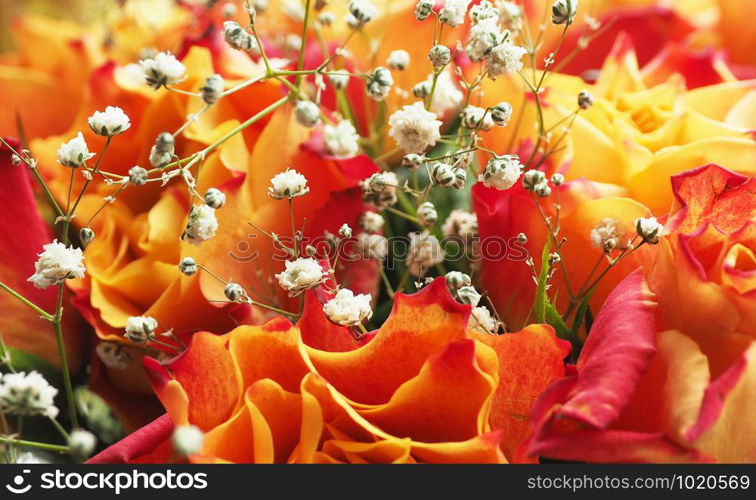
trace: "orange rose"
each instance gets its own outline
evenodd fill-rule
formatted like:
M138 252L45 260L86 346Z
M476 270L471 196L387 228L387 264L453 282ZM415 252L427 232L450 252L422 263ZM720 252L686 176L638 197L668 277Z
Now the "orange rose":
M753 180L710 165L672 178L677 205L670 218L655 261L646 266L646 279L639 270L623 281L607 300L570 375L549 388L538 402L534 416L536 431L529 447L531 454L569 460L592 461L653 461L712 460L724 462L753 462L756 458L756 429L752 419L756 386L756 334L754 316L756 309L756 200Z
M415 295L398 295L390 318L365 345L347 352L328 352L303 344L303 337L319 337L319 330L305 331L315 326L315 319L296 328L281 318L259 327L240 327L226 335L196 334L187 353L164 365L150 359L145 362L156 390L174 425L195 425L206 433L202 450L189 458L194 462L500 462L517 458L516 449L528 432L526 422L534 396L563 371L562 359L568 350L548 326L534 325L518 333L500 336L478 335L466 329L470 308L452 301L443 279L438 279ZM162 418L94 458L93 462L169 461L171 423ZM309 300L310 313L327 322L317 301ZM344 328L324 325L321 331L341 330L341 335L349 335Z

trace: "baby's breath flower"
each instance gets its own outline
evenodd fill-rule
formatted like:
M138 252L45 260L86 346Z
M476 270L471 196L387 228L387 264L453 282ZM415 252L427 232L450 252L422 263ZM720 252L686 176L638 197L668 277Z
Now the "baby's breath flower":
M352 237L352 228L346 223L344 223L339 229L338 233L341 238L343 238L348 239Z
M644 242L651 244L658 244L660 236L664 228L662 224L659 223L655 217L649 217L647 218L638 218L635 223L638 236L640 236Z
M390 127L389 134L403 150L409 153L421 153L430 146L434 145L440 137L440 127L443 123L437 119L435 114L425 110L422 102L418 101L411 105L405 105L390 116L388 123Z
M535 185L533 191L538 197L542 198L546 198L550 196L552 191L550 187L546 181L539 183Z
M466 49L468 55L472 61L482 61L489 55L491 51L499 42L501 35L496 18L485 18L472 26L470 30L470 37Z
M441 22L453 27L464 23L466 13L471 0L446 0L439 13L439 19Z
M331 85L336 89L344 89L348 84L350 76L348 70L335 70L328 73L328 79Z
M177 456L184 458L197 453L201 451L204 443L204 433L197 427L193 425L181 425L176 427L172 434L171 441L173 449Z
M456 209L451 212L442 227L443 236L459 238L466 242L471 242L477 236L478 230L478 222L475 214L461 210Z
M97 439L94 434L84 429L74 429L70 434L68 440L68 444L71 455L81 458L88 458L92 453L96 447Z
M503 127L507 126L511 118L512 114L512 107L509 103L505 102L500 102L494 107L490 109L490 115L494 123L498 126Z
M118 370L125 370L131 363L131 357L120 345L112 342L99 342L96 346L95 351L96 355L105 366Z
M134 343L139 344L147 343L154 335L158 327L157 319L149 316L132 316L127 319L124 334L125 338Z
M268 0L252 0L251 3L251 7L258 13L262 13L266 11L268 7Z
M229 46L237 50L250 51L254 53L259 52L259 47L254 37L236 22L234 21L225 21L223 25L224 27L224 38Z
M582 90L578 95L578 105L580 109L587 110L593 105L594 101L593 96L586 90Z
M379 213L368 211L363 213L360 217L359 222L360 227L367 233L373 234L374 233L378 233L383 227L384 223L384 219Z
M573 22L576 12L578 4L578 0L556 0L552 6L552 23L556 25L566 24L570 24Z
M246 294L242 286L236 283L231 282L226 285L224 289L224 294L227 299L232 302L241 302L246 298Z
M149 161L152 166L156 168L162 168L170 162L173 157L172 153L162 152L158 150L156 145L153 145L151 149L149 157Z
M209 188L205 194L204 197L205 204L214 209L217 209L223 206L226 200L225 194L220 190L216 188Z
M467 179L467 173L466 169L462 168L457 168L454 170L455 176L455 180L453 186L454 188L459 190L463 189L466 185Z
M95 233L92 229L88 227L85 227L80 229L80 238L82 242L82 243L86 244L92 241L95 237Z
M438 185L446 187L452 187L456 182L456 177L454 169L448 164L440 161L432 163L429 167L430 177L431 181L434 185Z
M489 113L485 109L472 105L468 105L462 110L461 117L461 122L463 126L472 130L480 129L485 130L489 130L494 126L494 122Z
M523 56L527 51L525 48L515 45L508 39L492 49L486 63L486 68L489 76L492 80L499 76L515 73L522 70L523 64L521 60Z
M91 159L95 154L89 152L88 147L82 133L80 131L76 137L65 143L64 142L57 151L58 162L62 165L74 168L83 166L87 160Z
M58 410L54 403L54 399L58 392L56 388L50 385L41 374L35 371L28 372L5 373L0 381L0 411L7 414L22 416L44 415L54 419L58 415Z
M306 186L307 180L304 176L295 170L288 169L276 175L271 179L272 187L267 188L270 196L276 199L291 198L302 196L309 192L309 187Z
M368 0L351 0L347 6L350 13L357 21L359 26L363 25L371 21L378 13L378 9Z
M423 99L427 97L430 93L432 85L432 82L427 80L418 83L412 87L412 91L413 95L418 98Z
M420 167L425 163L426 159L424 155L411 153L404 156L402 160L402 165L412 170L416 170Z
M12 154L11 157L11 162L12 166L16 167L20 165L22 161L20 157L16 154Z
M294 296L307 289L313 288L319 285L322 281L325 275L319 262L313 258L307 257L301 257L294 261L286 261L284 271L275 275L278 280L281 287L288 291L290 295Z
M398 179L395 173L391 172L384 172L380 174L374 174L369 178L361 182L363 189L363 200L374 205L379 209L383 209L397 202L396 187L398 183Z
M320 118L320 108L312 101L301 100L296 103L295 110L295 117L300 125L310 128L315 126L318 122Z
M324 27L332 25L335 20L335 15L331 12L322 12L318 14L317 19L316 18L318 24Z
M592 246L602 249L604 253L609 253L616 248L626 248L626 238L620 228L620 222L612 218L604 218L590 231L590 237Z
M500 323L491 314L487 307L479 306L472 309L468 324L468 329L485 334L495 334L499 331Z
M470 286L472 282L471 277L467 274L457 271L452 271L445 274L445 279L446 283L450 290L454 292L458 289L465 286Z
M80 248L67 247L63 244L55 240L51 243L43 245L43 250L35 264L35 273L26 280L33 283L35 287L42 289L63 283L65 279L83 278L85 270L83 263L83 252Z
M417 210L417 216L420 223L425 227L432 227L437 222L438 218L438 213L433 203L427 201L420 204Z
M473 307L477 306L481 298L481 296L473 286L462 286L456 291L456 295L459 301L464 304L470 305Z
M204 85L200 89L203 101L207 104L215 104L221 97L224 90L224 80L220 75L216 74L206 78Z
M340 289L334 298L324 304L323 311L330 320L335 323L344 326L356 326L372 316L371 301L372 298L370 294L354 294L350 289Z
M506 155L498 157L494 157L489 160L484 170L478 179L487 187L491 187L500 190L506 190L511 188L517 181L522 173L523 167L517 155Z
M512 31L517 31L520 27L522 19L522 8L517 4L511 1L497 0L496 5L499 12L499 19L503 26L504 27Z
M191 276L197 273L198 269L198 265L194 259L190 257L185 257L180 260L179 267L180 272L186 276Z
M438 44L431 48L428 54L428 58L432 64L434 68L440 68L448 64L451 60L451 52L447 46Z
M139 166L134 166L129 169L128 174L128 178L130 183L136 186L140 186L145 184L148 179L148 174L147 170Z
M526 172L523 176L523 186L526 190L530 191L534 191L535 187L540 184L544 183L546 179L545 175L542 171L535 169L531 169Z
M556 186L560 186L564 184L565 180L564 175L558 172L552 175L550 181L551 179L552 184Z
M336 125L325 124L323 133L324 142L329 154L338 158L348 158L357 155L359 151L359 136L355 128L349 120L342 120Z
M429 17L433 11L434 5L434 0L419 0L416 5L415 10L415 18L419 21L423 21Z
M214 237L218 228L218 224L215 213L215 209L207 205L194 205L190 210L186 227L182 236L183 239L188 239L190 243L198 246L203 242L208 240Z
M388 240L383 236L376 234L372 234L365 232L357 234L357 249L363 258L381 261L388 255Z
M156 90L165 85L170 85L178 83L183 79L186 69L184 65L169 52L160 52L153 58L139 61L145 75L145 80L148 85Z
M130 122L129 118L120 107L107 106L103 112L99 111L95 111L88 119L88 124L94 133L106 137L118 135L130 128Z
M443 251L437 238L426 231L422 233L410 233L409 236L410 241L409 252L407 263L408 268L411 274L417 277L421 276L431 267L443 261L444 257Z
M376 67L369 75L366 81L366 92L371 99L375 101L382 101L387 97L394 82L390 71L384 67Z
M410 62L410 56L408 52L404 50L393 50L389 55L387 62L389 68L396 70L404 70L409 66Z
M464 95L454 82L450 69L442 72L438 75L430 107L430 111L434 113L438 116L444 115L447 111L458 108L464 99ZM428 77L428 86L429 92L433 75Z

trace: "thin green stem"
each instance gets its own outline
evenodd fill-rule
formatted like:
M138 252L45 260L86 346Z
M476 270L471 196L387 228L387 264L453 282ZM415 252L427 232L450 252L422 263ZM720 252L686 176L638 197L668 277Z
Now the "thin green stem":
M58 292L56 306L56 313L53 322L56 337L57 347L59 354L60 364L64 385L71 423L74 428L78 427L78 419L74 397L73 389L64 342L62 327L63 301L65 284L61 283L58 287Z
M53 321L53 316L45 311L25 297L20 294L4 283L0 281L0 288L6 291L39 314L44 319L48 321Z
M68 446L45 443L16 439L10 437L4 436L0 436L0 442L2 442L19 446L30 447L36 448L44 450L57 452L62 453L67 453L70 451Z

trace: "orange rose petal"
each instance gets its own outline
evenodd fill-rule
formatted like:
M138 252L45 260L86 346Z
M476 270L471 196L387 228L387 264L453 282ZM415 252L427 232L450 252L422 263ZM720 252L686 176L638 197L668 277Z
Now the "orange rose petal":
M307 290L305 294L303 312L297 323L304 344L314 349L330 352L346 352L358 348L360 344L355 339L349 328L337 325L328 319L323 312L323 307L315 291Z
M225 461L235 463L254 463L255 459L254 452L254 433L249 410L246 405L239 408L229 419L210 430L205 434L203 447L198 457L193 457L193 462L206 463L212 463L218 461Z
M246 399L253 421L257 418L263 418L269 427L272 441L273 459L274 463L286 463L299 442L303 411L301 395L286 391L276 382L270 379L264 379L256 382L247 389ZM266 449L264 456L269 459L269 453ZM257 456L257 445L255 448Z

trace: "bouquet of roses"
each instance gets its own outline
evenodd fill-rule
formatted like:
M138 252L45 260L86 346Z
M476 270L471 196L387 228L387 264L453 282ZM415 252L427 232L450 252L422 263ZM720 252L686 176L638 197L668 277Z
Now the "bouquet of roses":
M558 0L358 0L128 1L94 14L84 2L63 2L64 20L16 6L0 60L0 196L7 202L0 223L0 460L4 462L385 463L537 462L545 459L590 462L756 461L756 62L745 0L685 2Z

